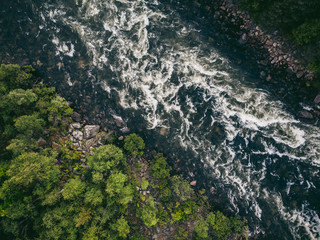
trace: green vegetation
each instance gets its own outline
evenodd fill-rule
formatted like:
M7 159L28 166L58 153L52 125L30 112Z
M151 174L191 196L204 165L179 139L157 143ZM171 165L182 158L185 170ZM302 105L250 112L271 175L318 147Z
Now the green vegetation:
M291 39L302 48L306 59L310 63L309 67L311 71L317 72L318 78L314 80L314 85L320 88L320 0L241 0L242 8L248 10L255 20L261 25L272 31L279 30L283 32L287 37Z
M159 231L161 239L211 239L246 239L246 228L244 222L237 218L227 217L220 212L214 212L207 202L205 197L197 194L181 176L170 176L170 168L162 154L154 152L152 157L147 159L143 156L144 144L143 140L135 134L130 135L118 145L109 144L100 146L92 155L85 155L74 147L65 130L71 121L70 116L72 112L65 100L57 95L53 88L48 88L41 84L37 84L31 67L21 68L15 65L1 65L0 70L1 93L0 98L0 153L0 233L1 239L76 239L91 240L98 239L150 239Z
M134 133L125 138L125 140L124 149L129 152L132 156L136 156L140 157L143 155L143 151L145 147L145 145L143 139Z

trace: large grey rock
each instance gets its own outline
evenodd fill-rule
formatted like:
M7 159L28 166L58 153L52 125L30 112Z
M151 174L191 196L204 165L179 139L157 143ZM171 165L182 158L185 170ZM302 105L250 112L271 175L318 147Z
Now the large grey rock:
M72 132L72 136L75 137L73 138L79 141L82 141L83 139L83 133L81 131L77 130L76 130Z
M98 125L86 125L83 129L84 134L84 138L87 139L95 137L98 133L100 129L100 126Z

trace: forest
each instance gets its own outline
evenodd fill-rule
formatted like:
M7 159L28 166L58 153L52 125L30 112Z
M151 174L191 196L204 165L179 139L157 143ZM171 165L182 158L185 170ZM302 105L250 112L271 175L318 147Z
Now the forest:
M100 144L86 153L78 149L72 142L67 130L74 122L72 118L73 111L66 100L57 94L54 88L46 87L31 66L5 65L1 64L0 69L0 225L0 239L81 239L85 240L104 239L213 239L247 239L247 229L245 220L237 216L227 216L210 203L204 189L196 190L181 176L171 174L171 168L162 154L145 149L145 144L142 138L133 133L120 140L114 133L110 136L104 132L97 134Z

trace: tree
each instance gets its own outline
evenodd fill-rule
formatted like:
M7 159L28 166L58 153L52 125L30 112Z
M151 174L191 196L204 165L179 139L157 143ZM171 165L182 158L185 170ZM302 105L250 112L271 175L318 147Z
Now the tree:
M230 235L232 233L231 228L230 219L225 216L224 215L224 214L219 211L217 211L214 218L213 218L212 214L209 219L210 220L210 224L213 230L213 233L217 239L224 239Z
M64 199L67 200L74 200L81 196L84 192L86 187L86 183L81 181L80 178L76 177L78 178L72 179L67 183L65 185L62 194Z
M18 132L30 137L34 136L42 132L45 124L45 122L43 119L39 118L38 114L34 114L30 115L25 115L15 119L15 123L14 125Z
M116 221L116 223L111 225L111 228L116 231L118 232L119 237L126 238L127 236L130 232L130 228L126 219L122 216L121 217L121 218Z
M74 226L77 227L82 226L83 225L92 219L92 215L93 213L91 209L92 208L81 208L81 212L79 214L78 218L76 220L77 224Z
M23 114L27 113L31 109L32 105L36 102L38 98L36 94L32 92L32 90L15 89L11 91L6 95L0 97L0 114L1 118L0 121L4 121L3 122L2 124L6 124L10 123L11 124L12 119Z
M202 218L201 218L195 222L194 230L196 234L198 240L199 239L204 239L208 238L208 229L209 231L208 223Z
M62 123L62 120L67 118L66 117L71 117L73 111L68 105L67 101L63 98L59 96L57 96L53 99L52 99L48 108L48 121L52 123L52 124L56 126Z
M96 151L92 156L88 158L88 164L93 171L92 175L93 177L93 182L97 183L101 183L106 175L110 172L111 169L120 164L120 163L125 164L125 158L121 149L113 145L104 145L100 147L96 150Z
M21 69L19 65L11 64L8 65L2 64L0 66L0 83L4 83L6 89L10 91L11 89L18 88L29 88L34 81L30 80L33 78L33 74L36 70L30 66L26 66L22 68Z
M136 134L134 133L126 137L125 140L124 149L130 153L131 155L140 157L143 155L143 151L145 147L145 145L143 139Z
M8 179L4 182L0 191L0 197L3 199L10 197L13 193L15 195L19 193L19 190L25 191L35 186L37 183L45 185L50 184L57 181L59 173L58 169L55 165L55 159L51 157L44 156L38 153L32 152L27 153L23 153L18 157L12 160L10 165L6 173Z
M103 201L104 197L100 189L96 187L91 187L86 191L85 196L84 202L87 204L94 206L94 207L100 205Z
M36 102L38 98L36 94L31 90L29 89L25 90L21 89L15 89L11 91L2 99L6 100L7 106L12 108L15 109L18 107L23 107L21 106L27 107L31 105L32 103Z
M107 179L106 184L106 191L111 198L112 198L117 202L125 206L133 199L134 189L132 185L128 183L128 176L120 172L115 172Z
M142 215L141 217L144 223L147 227L150 227L156 225L158 222L157 216L157 212L158 212L154 201L152 197L151 196L148 200L147 204L143 207L142 211Z
M171 169L170 165L169 167L165 159L162 154L157 154L154 159L154 160L151 164L150 171L151 169L152 174L155 178L162 179L167 179L170 175L170 171Z
M21 137L14 139L11 140L9 145L5 148L10 151L11 151L14 157L16 157L25 152L32 150L35 146L35 140L33 140L25 136L21 136Z
M36 231L40 233L39 239L52 239L56 240L65 239L75 240L78 239L78 230L75 226L76 221L75 216L79 216L78 215L81 209L77 207L77 208L68 203L64 202L52 209L48 209L43 216L40 223L35 226Z
M193 189L191 188L189 183L180 176L173 176L172 181L171 179L172 184L172 188L177 198L181 200L181 201L185 201L191 198L193 194Z

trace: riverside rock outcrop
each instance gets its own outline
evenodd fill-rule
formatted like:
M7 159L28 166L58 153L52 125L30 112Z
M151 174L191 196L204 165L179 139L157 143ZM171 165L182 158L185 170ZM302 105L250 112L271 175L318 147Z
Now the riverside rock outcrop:
M289 73L291 78L293 73L296 78L305 80L307 84L313 79L314 74L308 70L307 63L303 61L296 47L289 40L282 37L280 33L276 31L271 33L262 29L256 24L254 22L248 13L239 9L239 1L231 0L222 0L214 1L196 0L195 3L199 6L204 6L205 9L213 14L213 18L221 24L221 29L226 32L234 31L231 33L239 38L238 42L243 45L246 45L257 50L261 54L260 56L259 64L265 66L270 65L275 68L285 69Z

